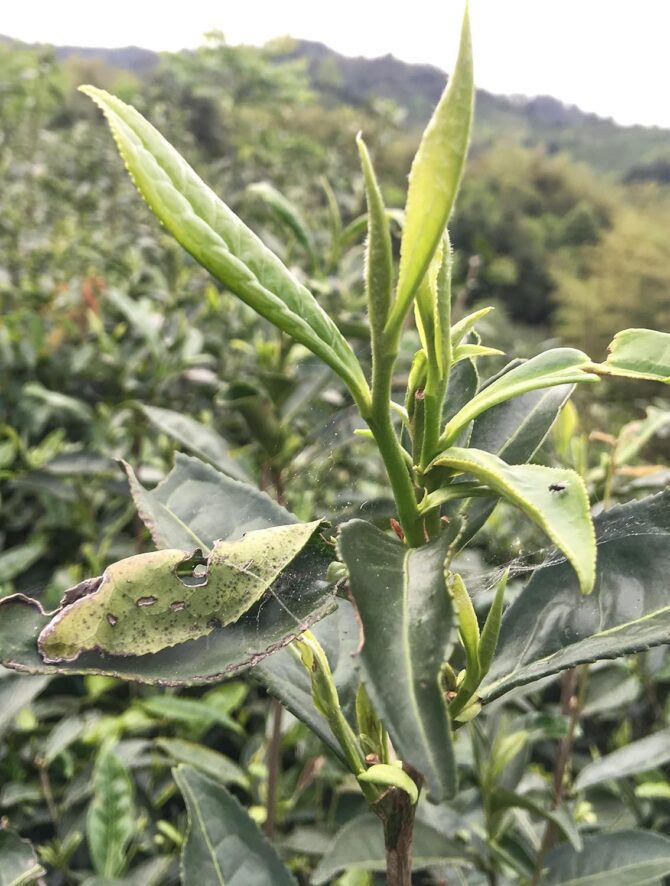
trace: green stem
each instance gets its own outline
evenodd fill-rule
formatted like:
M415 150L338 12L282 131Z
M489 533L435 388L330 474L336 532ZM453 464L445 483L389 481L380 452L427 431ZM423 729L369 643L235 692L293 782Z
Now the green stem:
M381 416L368 416L367 421L373 434L385 466L396 504L399 519L407 544L412 547L419 547L425 543L424 537L419 516L415 488L403 454L402 447L390 418L390 413L387 406L386 414Z
M384 349L381 342L373 340L372 395L372 403L369 412L362 414L373 434L385 466L396 504L399 520L407 542L412 547L418 547L426 542L421 529L415 487L406 463L401 444L391 419L391 406L392 374L398 352L398 343L389 343Z

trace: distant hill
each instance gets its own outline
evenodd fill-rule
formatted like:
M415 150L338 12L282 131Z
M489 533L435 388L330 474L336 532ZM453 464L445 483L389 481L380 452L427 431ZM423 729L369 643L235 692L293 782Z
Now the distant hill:
M566 151L574 157L618 178L624 177L635 167L663 168L670 160L670 130L657 127L623 126L548 96L500 96L478 89L474 139L481 144L503 139L519 142L527 146L544 146L549 152ZM355 104L372 102L381 98L390 100L406 110L409 124L424 124L444 88L446 74L435 66L404 63L391 55L372 59L345 57L321 43L297 40L289 56L306 58L312 84L324 97Z
M624 127L548 96L500 96L478 89L474 142L483 145L502 140L518 142L526 146L541 146L550 152L566 151L573 157L617 178L630 178L633 170L649 170L639 177L655 178L654 169L661 169L665 174L658 179L664 182L670 159L670 130L654 127L632 126ZM370 59L343 56L322 43L292 39L289 47L283 49L277 59L304 58L312 85L325 103L367 105L383 100L392 102L405 112L407 125L419 127L427 120L445 84L447 74L431 65L405 63L391 55ZM133 46L111 49L83 47L55 46L56 57L65 59L75 56L87 59L99 59L110 67L131 71L140 76L150 73L161 59L159 53ZM0 42L20 43L0 35Z
M92 47L60 46L55 48L57 57L63 59L74 57L89 59L99 59L110 67L131 71L139 75L147 74L156 67L160 59L160 55L153 51L135 46L131 46L109 49Z

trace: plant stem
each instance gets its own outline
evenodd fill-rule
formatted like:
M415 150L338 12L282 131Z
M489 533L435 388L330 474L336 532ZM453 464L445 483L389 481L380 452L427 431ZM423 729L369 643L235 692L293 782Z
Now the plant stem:
M383 823L386 854L387 886L411 886L412 854L412 840L416 806L412 804L407 793L394 787L383 794L372 807Z
M570 718L566 735L559 744L556 751L553 776L554 809L558 809L563 801L565 790L565 776L572 752L575 733L584 701L588 677L588 665L583 665L567 672L563 678L561 696L561 712ZM537 858L531 886L539 886L545 854L554 846L557 829L553 822L547 822Z
M384 462L398 512L398 517L404 533L406 542L412 547L418 547L426 542L421 528L414 485L405 461L400 442L391 421L388 401L384 415L371 415L367 419Z
M276 813L279 779L281 764L281 730L283 707L274 697L271 702L271 732L267 755L268 779L267 784L266 817L264 830L268 839L272 839L275 833L276 819Z

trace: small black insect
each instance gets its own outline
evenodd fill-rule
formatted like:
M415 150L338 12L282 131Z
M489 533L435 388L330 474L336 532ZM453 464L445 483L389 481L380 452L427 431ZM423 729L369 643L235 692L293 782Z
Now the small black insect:
M563 493L566 489L566 485L561 483L553 483L548 487L550 492L557 493Z

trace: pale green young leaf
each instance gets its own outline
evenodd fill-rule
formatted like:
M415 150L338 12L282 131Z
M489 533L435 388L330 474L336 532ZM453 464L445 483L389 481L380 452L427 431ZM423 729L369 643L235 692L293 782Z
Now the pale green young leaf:
M588 496L582 479L573 471L536 465L509 465L493 454L480 450L453 447L440 454L430 466L442 466L468 474L517 506L542 529L564 553L577 573L582 593L590 593L594 586L596 553L594 532L590 514Z
M93 796L87 813L86 828L89 850L96 874L106 877L120 877L126 865L126 852L135 832L135 819L136 815L133 782L127 767L111 748L103 747L98 756L93 775Z
M493 660L499 636L502 619L505 589L508 582L509 568L503 574L497 584L492 604L481 632L479 648L479 657L481 677L485 677L489 670Z
M365 274L368 311L373 340L373 348L377 348L381 341L381 336L387 319L392 297L393 268L390 230L384 202L367 148L360 132L356 139L359 152L365 185L368 214L367 237L365 259Z
M480 638L479 628L476 614L470 596L460 575L446 571L445 578L447 589L453 599L458 621L458 628L466 656L466 663L469 678L471 670L474 672L473 677L476 681L479 675L479 658L478 654Z
M395 331L399 329L419 285L425 274L442 237L455 201L465 162L473 117L474 91L471 38L468 12L466 7L456 63L445 90L425 131L413 162L410 177L405 212L405 223L402 237L397 295L389 321L389 328Z
M472 331L478 322L489 314L494 308L489 306L478 310L466 316L456 323L451 328L451 334L452 346L455 348L465 337L468 333Z
M440 445L444 447L454 440L465 426L476 417L496 405L530 391L560 385L581 382L598 382L598 377L589 371L592 365L587 355L577 349L561 348L544 352L524 362L499 376L495 381L485 387L473 398L448 422L440 439Z
M624 330L616 334L608 349L608 357L604 363L591 365L592 371L603 374L635 379L652 380L670 384L670 334L648 329L633 328Z
M216 278L260 314L321 358L345 381L359 402L366 402L369 392L362 370L351 348L334 323L321 308L314 297L261 241L198 176L179 154L147 120L133 108L105 91L92 86L83 86L82 90L96 102L107 118L121 154L136 185L150 207L176 239Z
M372 766L357 776L359 781L367 784L371 784L383 787L393 787L404 791L408 794L413 805L417 803L418 799L418 789L416 784L410 776L402 769L393 765L380 763Z
M498 349L476 344L459 344L454 350L453 355L453 364L465 359L472 359L485 356L499 356L504 355L504 352Z
M459 634L465 655L466 674L455 698L450 702L449 712L452 717L456 717L461 713L476 690L480 680L479 646L480 636L477 618L470 596L460 575L451 573L447 570L445 575L446 586L452 598L457 617Z
M443 243L439 243L426 273L417 288L414 308L415 320L422 348L427 355L428 363L435 362L435 340L436 336L435 321L435 306L437 299L437 277L443 262L444 250Z
M213 630L235 622L260 599L281 573L308 543L319 527L320 521L305 524L293 524L249 532L241 540L216 542L208 558L205 574L186 582L176 572L193 556L177 548L137 555L111 565L94 585L78 586L67 594L63 606L39 635L38 646L45 661L51 663L75 660L82 652L97 650L114 655L141 655L155 652L211 634Z

